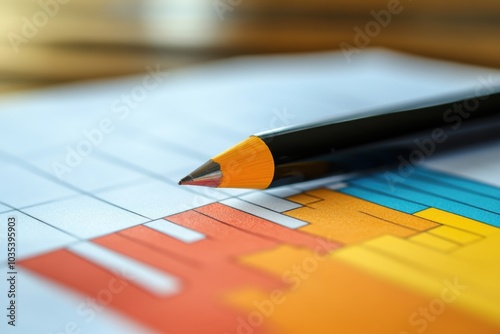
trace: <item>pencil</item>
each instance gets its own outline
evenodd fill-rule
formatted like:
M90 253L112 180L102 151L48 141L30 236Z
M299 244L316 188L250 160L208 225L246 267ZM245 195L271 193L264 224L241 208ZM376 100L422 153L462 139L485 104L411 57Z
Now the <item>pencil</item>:
M421 163L437 152L461 147L483 141L500 138L500 91L488 94L458 99L454 98L443 99L413 104L388 110L376 110L349 118L324 120L320 122L298 126L286 127L253 135L214 157L179 181L179 185L193 185L226 188L244 188L261 189L310 180L335 174L358 173L383 168L406 168Z

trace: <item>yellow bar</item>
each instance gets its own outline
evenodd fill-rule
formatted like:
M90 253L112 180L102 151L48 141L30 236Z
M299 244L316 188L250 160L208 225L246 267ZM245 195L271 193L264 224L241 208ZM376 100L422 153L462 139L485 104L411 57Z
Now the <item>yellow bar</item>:
M347 251L342 249L332 254L384 277L391 279L403 285L409 285L421 291L435 296L457 281L459 286L463 286L460 290L460 295L456 300L457 305L468 309L481 316L500 323L500 287L498 283L500 278L498 269L494 266L486 268L470 263L463 262L453 257L415 244L406 240L391 236L385 236L367 242L362 246L358 246L356 250ZM358 250L365 246L367 249Z
M434 208L429 208L416 213L414 215L437 222L441 224L457 228L471 232L477 234L484 236L487 236L500 233L500 229L490 225L468 218Z
M442 226L429 230L428 233L441 237L460 244L465 245L472 242L480 240L481 238L480 236L473 234L448 226Z
M469 263L458 259L447 254L443 253L418 245L407 240L391 236L384 236L364 243L365 246L386 254L391 257L398 258L410 265L419 266L429 274L438 273L445 275L445 277L450 278L458 277L477 293L487 296L496 296L500 299L500 286L498 283L498 270L494 267L485 267L475 263Z
M409 238L412 241L421 245L429 247L439 251L449 252L458 248L457 244L425 232Z
M500 263L499 259L500 253L500 233L486 238L480 241L466 246L459 249L452 253L454 257L460 258L466 261L476 263L480 263L492 269L496 269L497 272L500 272Z
M442 287L441 278L437 275L430 275L409 265L393 259L363 246L350 246L333 252L331 256L366 270L372 273L398 283L404 286L412 287L427 294L433 295L437 294Z

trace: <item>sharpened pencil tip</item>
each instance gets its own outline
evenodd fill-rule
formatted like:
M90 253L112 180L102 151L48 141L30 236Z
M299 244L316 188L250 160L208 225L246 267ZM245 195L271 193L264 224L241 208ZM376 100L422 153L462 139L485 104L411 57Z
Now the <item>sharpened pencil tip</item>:
M193 177L191 175L187 175L178 182L179 185L189 185L192 180L193 182Z
M223 176L220 169L220 165L212 160L210 160L201 166L191 173L180 180L178 184L181 185L191 185L200 186L217 187L220 185Z

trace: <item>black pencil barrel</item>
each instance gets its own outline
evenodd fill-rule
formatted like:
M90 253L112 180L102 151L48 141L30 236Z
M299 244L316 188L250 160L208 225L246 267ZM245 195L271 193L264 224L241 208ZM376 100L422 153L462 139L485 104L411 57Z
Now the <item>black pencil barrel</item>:
M379 114L358 116L351 119L336 120L282 129L278 131L257 134L268 146L273 156L276 168L272 186L311 179L334 174L354 172L397 164L401 159L409 159L419 151L427 158L436 152L460 147L479 141L500 138L500 92L489 95L477 96L424 107L417 105Z

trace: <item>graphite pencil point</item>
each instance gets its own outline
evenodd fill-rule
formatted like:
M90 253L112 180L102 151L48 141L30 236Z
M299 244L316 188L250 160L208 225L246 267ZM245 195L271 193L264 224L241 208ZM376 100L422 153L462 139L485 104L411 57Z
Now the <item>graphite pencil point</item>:
M179 181L179 185L192 185L199 186L218 187L222 180L222 175L219 164L211 160L210 160L183 178Z

